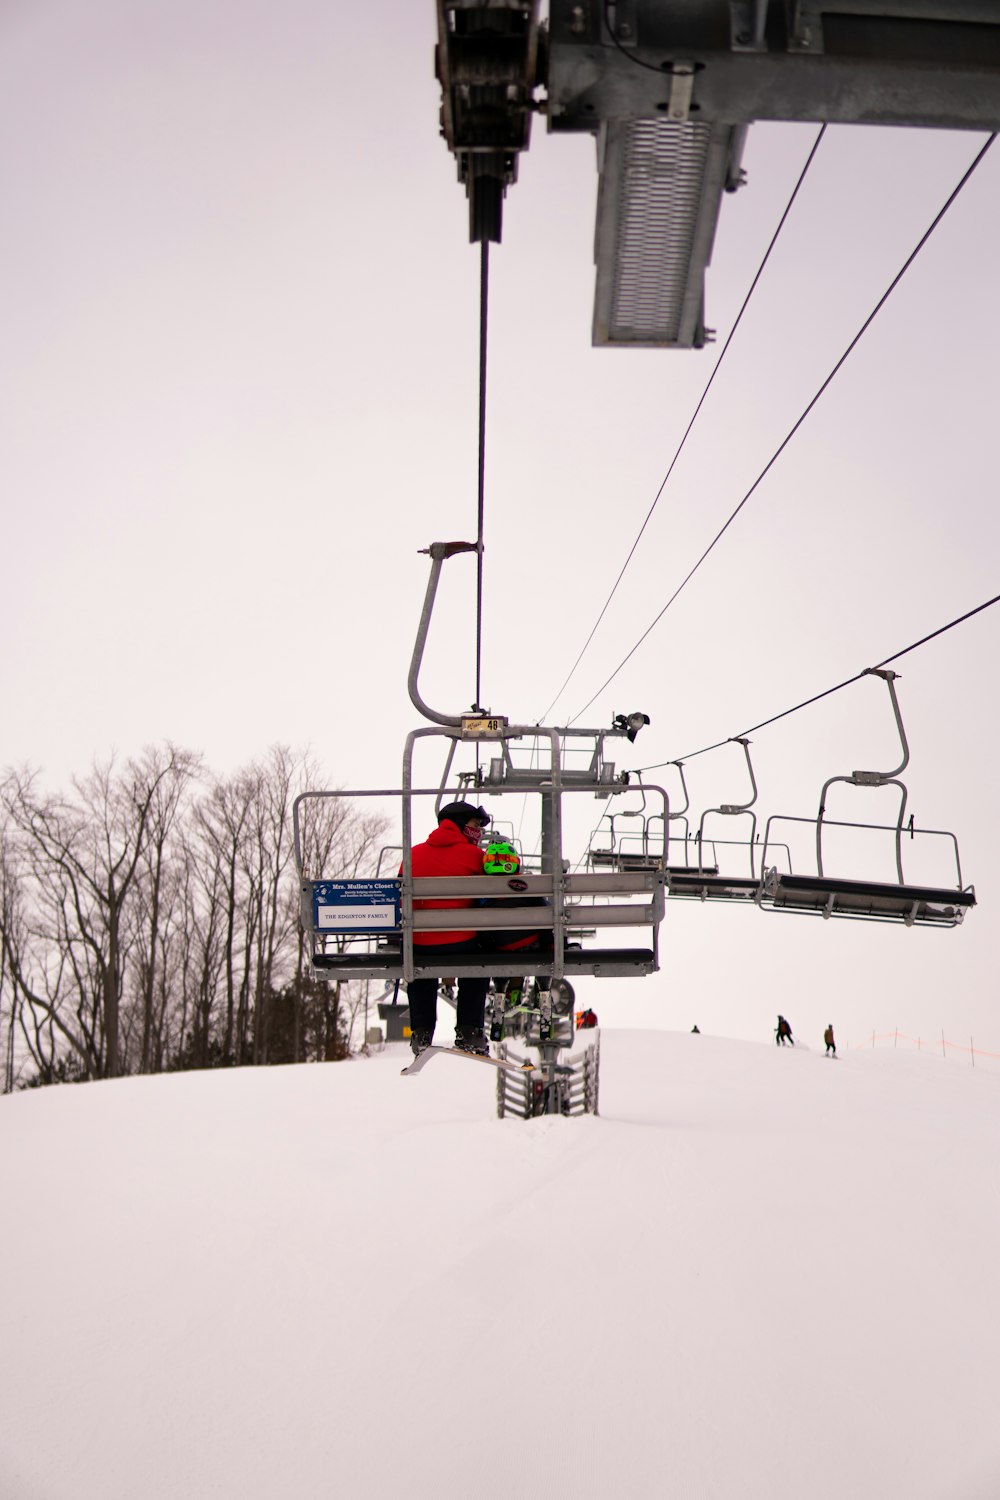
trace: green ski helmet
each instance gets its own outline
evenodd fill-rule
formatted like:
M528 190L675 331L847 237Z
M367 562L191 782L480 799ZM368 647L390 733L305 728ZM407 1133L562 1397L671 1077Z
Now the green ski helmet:
M520 867L520 858L515 847L510 842L495 840L489 843L485 852L484 861L484 872L488 874L516 874Z

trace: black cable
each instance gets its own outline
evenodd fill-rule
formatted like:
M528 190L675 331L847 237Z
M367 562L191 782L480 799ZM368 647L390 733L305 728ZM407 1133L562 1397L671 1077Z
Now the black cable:
M1000 602L999 594L877 663L875 668L866 668L834 686L812 696L792 707L774 715L734 736L728 738L681 757L639 768L637 774L670 765L684 762L743 738L831 695L860 680L874 670L882 668L987 609Z
M972 175L996 139L997 132L992 132L885 291L777 449L722 527L643 634L607 679L569 723L574 724L609 685L644 642L720 540L764 479L827 389Z
M658 64L649 64L625 48L616 35L610 19L610 11L613 0L604 0L603 13L604 24L610 38L617 49L632 63L649 71L653 71L662 77L669 75L670 63Z
M743 302L658 490L614 584L582 648L567 677L543 715L542 720L546 719L572 679L610 605L669 480L759 281L813 160L826 129L825 122L820 128L801 172Z
M478 485L477 520L477 566L475 710L482 713L481 690L484 512L487 351L489 256L489 241L485 236L481 243L480 289L479 418Z
M895 661L906 654L969 619L1000 601L999 594L949 623L932 632L909 646L895 653L875 665L880 668L885 666L890 662Z

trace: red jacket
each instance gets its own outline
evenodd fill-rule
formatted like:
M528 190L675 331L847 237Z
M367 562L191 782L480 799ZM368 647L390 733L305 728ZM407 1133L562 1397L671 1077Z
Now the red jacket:
M445 818L426 841L412 847L412 873L415 878L434 877L479 876L484 874L484 852L476 845L470 842L455 824ZM414 944L420 946L458 943L476 937L475 931L436 931L414 931ZM437 908L467 908L473 905L475 898L452 897L439 899L418 899L413 902L414 910Z

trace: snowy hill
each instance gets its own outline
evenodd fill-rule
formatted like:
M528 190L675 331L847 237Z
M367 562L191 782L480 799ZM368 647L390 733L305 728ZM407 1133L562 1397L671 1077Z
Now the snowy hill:
M995 1289L1000 1240L997 1165L1000 1077L923 1055L860 1051L831 1062L818 1053L696 1036L606 1031L602 1041L601 1118L496 1120L491 1070L441 1057L417 1079L399 1079L403 1048L346 1064L148 1078L41 1091L0 1100L2 1347L0 1494L7 1500L317 1500L321 1497L678 1497L682 1500L993 1500L1000 1492L1000 1441L994 1425L1000 1381Z

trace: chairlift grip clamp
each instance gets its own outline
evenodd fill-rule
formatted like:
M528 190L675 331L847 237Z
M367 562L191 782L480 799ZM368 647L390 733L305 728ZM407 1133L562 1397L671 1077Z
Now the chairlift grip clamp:
M480 551L478 542L451 541L453 542L432 542L428 548L418 550L419 555L429 555L433 560L441 561L463 552L476 552Z

